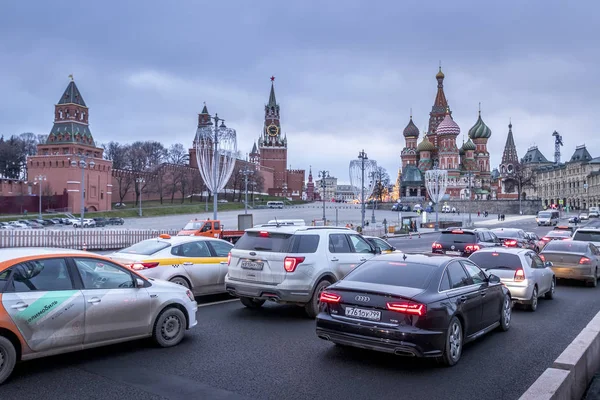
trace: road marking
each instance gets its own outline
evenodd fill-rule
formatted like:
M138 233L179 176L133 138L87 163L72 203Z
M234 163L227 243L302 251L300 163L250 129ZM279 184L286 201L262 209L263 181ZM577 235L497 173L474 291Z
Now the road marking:
M228 299L230 300L226 300L209 303L203 304L198 304L198 307L204 307L216 305L226 303L232 302L239 301L239 299Z

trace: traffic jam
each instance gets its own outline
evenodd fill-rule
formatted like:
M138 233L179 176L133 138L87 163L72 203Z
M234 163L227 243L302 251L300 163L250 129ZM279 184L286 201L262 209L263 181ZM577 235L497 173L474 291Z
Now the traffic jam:
M175 236L161 235L107 255L66 249L16 248L0 250L0 385L9 379L17 363L43 357L128 341L149 338L160 348L177 346L189 331L199 325L197 296L228 294L239 300L244 307L258 311L266 303L298 306L308 318L315 320L314 340L323 340L342 348L355 348L407 357L434 359L449 367L460 363L464 345L494 331L505 332L511 328L513 310L524 309L533 312L541 307L553 307L546 300L554 299L558 279L578 280L591 288L598 284L600 228L557 224L544 236L514 228L476 229L452 228L441 230L428 253L402 252L382 238L364 236L348 227L308 226L301 220L271 221L243 231L225 231L218 220L192 220Z

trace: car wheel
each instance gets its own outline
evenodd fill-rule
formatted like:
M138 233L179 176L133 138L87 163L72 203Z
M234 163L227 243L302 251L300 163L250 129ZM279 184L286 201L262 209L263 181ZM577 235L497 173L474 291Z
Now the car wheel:
M240 300L242 304L246 307L250 309L257 309L261 307L265 302L265 300L246 297L241 297Z
M177 308L171 307L162 311L155 321L153 332L153 339L160 347L169 347L177 345L183 338L187 325L187 321L183 312Z
M171 279L170 278L170 282L180 285L188 289L190 289L191 288L189 283L185 278L181 277L178 276Z
M321 293L327 287L331 285L331 282L327 280L321 280L317 285L313 293L311 300L305 306L305 312L309 318L315 318L319 311L319 307L320 303L319 300Z
M534 286L531 299L528 305L528 309L533 312L537 310L538 300L538 290L537 286Z
M595 275L591 281L590 279L587 283L587 285L590 287L597 287L598 278L597 275L597 269Z
M504 299L501 312L501 316L499 329L502 331L508 331L510 327L511 320L512 314L512 302L511 297L507 294Z
M11 374L13 370L16 363L17 356L15 348L11 341L4 337L0 335L0 384L2 384Z
M556 285L556 280L554 279L552 279L551 286L548 292L545 293L545 299L546 299L550 300L554 298L555 287Z
M463 343L462 326L460 322L457 317L452 317L447 331L447 335L444 353L442 357L444 363L448 366L454 366L460 359L462 352Z

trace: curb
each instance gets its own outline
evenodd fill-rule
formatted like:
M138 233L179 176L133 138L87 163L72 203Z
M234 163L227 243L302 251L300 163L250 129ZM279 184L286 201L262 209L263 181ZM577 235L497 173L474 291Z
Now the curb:
M587 387L600 367L600 311L567 347L554 362L551 368L546 369L542 375L538 378L518 400L553 400L582 399Z
M409 234L401 234L390 236L390 234L387 234L386 237L388 239L403 238L412 236L414 237L418 237L419 233L417 232L411 235ZM433 231L434 232L421 232L420 234L421 236L426 235L435 234L437 233L438 234L441 232L437 232Z

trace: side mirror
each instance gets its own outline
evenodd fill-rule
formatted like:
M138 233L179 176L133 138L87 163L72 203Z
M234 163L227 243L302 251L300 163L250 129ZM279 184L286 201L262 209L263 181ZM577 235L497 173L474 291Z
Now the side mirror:
M376 254L380 254L382 253L381 248L377 246L376 248L375 246L374 253Z
M546 261L544 264L545 267L553 267L553 263L550 261Z
M491 283L501 283L501 279L497 276L493 274L490 274L488 277L488 281Z
M144 280L140 278L136 278L136 288L141 288L145 287L145 282Z
M395 247L391 247L391 251L393 252L397 250Z

